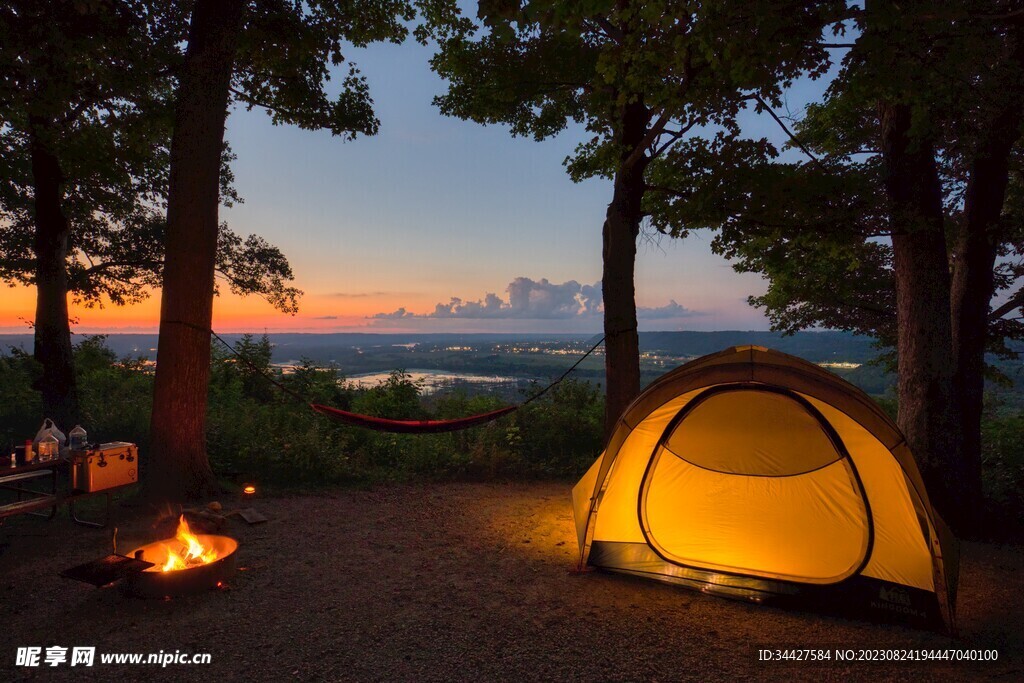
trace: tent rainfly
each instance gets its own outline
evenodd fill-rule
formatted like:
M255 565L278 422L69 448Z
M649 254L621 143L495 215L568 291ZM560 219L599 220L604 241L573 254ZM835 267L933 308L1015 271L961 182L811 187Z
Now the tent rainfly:
M798 358L756 346L731 348L688 363L651 383L621 416L605 450L572 491L581 565L640 575L738 599L779 604L801 604L928 625L954 626L958 563L958 543L931 506L919 470L898 428L867 395L832 373Z

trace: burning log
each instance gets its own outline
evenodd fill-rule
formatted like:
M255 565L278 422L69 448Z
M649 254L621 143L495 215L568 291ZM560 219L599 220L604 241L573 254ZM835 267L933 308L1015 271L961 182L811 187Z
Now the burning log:
M164 572L190 568L197 565L208 564L216 560L218 556L216 549L211 546L205 546L193 532L182 513L176 533L175 539L181 547L176 549L169 543L165 543L166 554L167 558L160 570Z

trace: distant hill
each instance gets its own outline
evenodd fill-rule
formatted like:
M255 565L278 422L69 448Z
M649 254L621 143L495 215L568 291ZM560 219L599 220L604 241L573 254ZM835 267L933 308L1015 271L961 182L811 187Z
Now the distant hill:
M658 350L680 355L702 356L734 346L747 345L759 345L801 357L812 362L846 361L857 363L865 363L879 356L880 352L874 345L874 340L869 337L834 331L801 332L788 336L776 332L754 331L724 331L706 332L685 331L681 332L649 332L640 334L641 351L653 351Z
M598 339L599 335L563 334L391 334L335 333L330 334L270 333L275 364L307 359L321 365L335 364L347 377L363 373L386 372L397 368L508 376L544 380L557 377ZM686 360L740 345L758 345L798 356L814 363L850 365L826 365L831 370L874 396L891 395L896 378L873 362L882 353L869 337L834 331L800 332L789 336L767 331L641 332L640 349L648 358L641 365L642 383L647 383ZM1024 406L1024 362L1017 360L1003 361L990 356L987 360L1010 380L1009 386L990 382L987 387L994 401L1009 407ZM110 334L106 343L117 355L155 359L156 334ZM576 370L573 376L601 383L604 376L604 359L597 355L585 360ZM13 346L30 352L32 345L31 334L0 335L0 355ZM243 335L223 334L224 340L235 344ZM1011 347L1024 352L1024 343L1013 343Z
M701 356L732 346L754 344L793 354L814 362L837 360L863 363L877 357L879 351L873 347L871 338L843 332L800 332L788 337L776 332L752 331L721 331L709 332L684 331L680 332L641 332L640 337L641 351L659 351L682 356ZM578 342L598 337L574 334L395 334L337 333L323 334L271 333L270 338L274 345L274 360L278 362L305 357L321 362L335 360L346 351L413 343L428 344L463 345L535 341L540 342ZM158 339L156 334L112 334L107 336L107 345L118 354L154 358ZM0 351L13 346L31 351L33 337L29 334L11 335L0 335ZM223 334L228 343L241 339L241 334Z

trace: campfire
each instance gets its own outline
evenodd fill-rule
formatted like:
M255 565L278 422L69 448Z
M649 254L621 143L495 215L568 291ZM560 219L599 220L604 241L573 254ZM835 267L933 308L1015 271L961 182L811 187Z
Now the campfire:
M221 505L215 501L200 509L189 509L162 518L153 526L169 534L168 525L177 520L174 536L143 545L126 554L119 553L117 546L117 528L113 532L111 553L106 556L62 571L63 577L102 587L119 582L124 593L138 597L163 598L187 595L213 589L225 589L230 578L234 573L239 542L228 536L201 532L207 530L218 533L229 517L237 517L250 525L266 522L268 518L252 508L237 509L223 514Z
M205 546L197 536L193 534L183 513L180 517L175 539L178 543L180 552L176 552L168 542L163 545L166 550L167 558L163 565L151 567L146 571L154 571L167 572L187 569L194 566L212 563L219 557L216 548Z
M138 548L131 554L134 559L146 562L152 565L142 571L126 577L123 586L128 593L142 597L163 597L185 595L223 586L226 579L234 572L237 541L227 536L199 534L193 532L183 513L179 518L175 537L154 542Z

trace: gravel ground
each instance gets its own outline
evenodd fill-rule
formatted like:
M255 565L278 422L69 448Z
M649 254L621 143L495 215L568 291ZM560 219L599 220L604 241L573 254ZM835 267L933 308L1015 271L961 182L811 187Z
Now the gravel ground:
M102 556L109 550L109 531L82 529L62 517L50 522L25 517L9 520L0 533L0 679L232 681L451 680L600 680L873 679L1024 680L1024 611L1021 607L1024 555L1020 547L965 544L958 641L932 632L734 602L655 582L605 573L570 574L577 550L566 483L396 486L367 491L260 499L255 506L272 520L251 528L235 520L225 531L240 540L239 571L226 590L170 600L129 600L116 589L97 589L57 577L58 570ZM996 648L998 662L770 664L756 661L757 648L778 646L865 648ZM98 652L210 652L210 665L68 667L30 669L13 667L17 645L94 645ZM151 518L136 509L119 510L120 548L155 540Z

